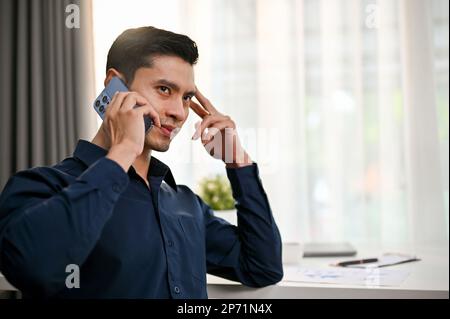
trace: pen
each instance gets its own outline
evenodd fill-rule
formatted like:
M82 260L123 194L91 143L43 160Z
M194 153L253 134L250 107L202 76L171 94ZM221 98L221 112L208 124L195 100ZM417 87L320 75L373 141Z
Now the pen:
M340 262L336 264L335 265L335 266L339 266L344 267L352 265L361 264L371 263L378 262L378 259L376 258L370 258L368 259L355 260L351 261Z

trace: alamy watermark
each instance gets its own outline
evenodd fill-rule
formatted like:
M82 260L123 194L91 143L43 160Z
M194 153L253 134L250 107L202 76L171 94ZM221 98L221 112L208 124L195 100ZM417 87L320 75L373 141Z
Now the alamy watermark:
M379 6L376 4L369 4L365 7L365 11L367 15L365 21L365 26L370 29L377 29L379 26Z
M78 265L74 264L68 264L66 267L65 272L70 274L66 277L65 284L68 289L79 288L80 288L80 270Z
M66 14L65 24L68 29L79 29L80 27L80 9L78 5L74 4L70 4L66 6L65 11L67 15Z

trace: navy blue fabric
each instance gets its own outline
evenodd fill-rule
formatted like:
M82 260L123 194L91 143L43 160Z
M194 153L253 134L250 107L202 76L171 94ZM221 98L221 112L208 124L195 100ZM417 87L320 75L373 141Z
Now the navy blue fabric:
M283 275L281 259L281 239L258 174L257 165L227 170L238 212L238 228L213 215L213 211L186 186L176 184L170 169L156 158L151 158L148 177L150 188L131 166L127 174L116 162L105 157L105 150L89 142L80 140L73 155L53 167L38 167L18 172L10 178L0 197L0 270L11 283L21 290L25 297L66 298L207 298L206 272L254 287L261 287L279 282ZM80 269L80 288L67 288L65 283L67 278L66 265L77 264Z

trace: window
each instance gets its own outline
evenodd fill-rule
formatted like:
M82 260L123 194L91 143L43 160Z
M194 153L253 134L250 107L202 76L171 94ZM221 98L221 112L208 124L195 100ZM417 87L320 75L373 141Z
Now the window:
M197 84L216 106L235 120L252 157L259 163L262 180L271 201L273 211L285 241L304 241L349 240L355 242L398 242L448 240L448 155L449 151L448 0L422 0L420 10L408 1L390 0L351 1L347 0L217 0L128 1L118 2L95 0L94 5L94 21L98 91L102 89L107 50L116 36L130 26L152 25L187 34L197 42L201 57L196 68ZM433 63L427 69L434 84L434 97L424 96L427 102L418 113L406 106L410 98L405 87L409 68L405 60L405 40L412 31L407 22L411 13L420 15L418 25L431 25L429 42L424 41L419 54L431 50ZM199 179L209 173L224 172L223 165L209 157L199 143L190 142L196 117L192 115L167 154L153 154L170 165L178 183L186 184L195 190ZM438 147L427 153L422 163L430 163L438 178L431 176L427 181L439 192L423 191L417 186L423 173L415 170L414 146L420 147L421 137L429 141L435 141ZM421 112L430 115L430 119L418 136L411 133L412 118ZM418 202L438 202L431 211L416 212L411 206ZM430 238L417 237L421 227L429 229Z

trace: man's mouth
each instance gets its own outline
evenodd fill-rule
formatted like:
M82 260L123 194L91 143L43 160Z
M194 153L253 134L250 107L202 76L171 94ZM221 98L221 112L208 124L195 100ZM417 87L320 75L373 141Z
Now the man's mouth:
M160 129L161 133L166 136L172 139L176 134L179 130L180 129L176 127L171 125L162 125Z

